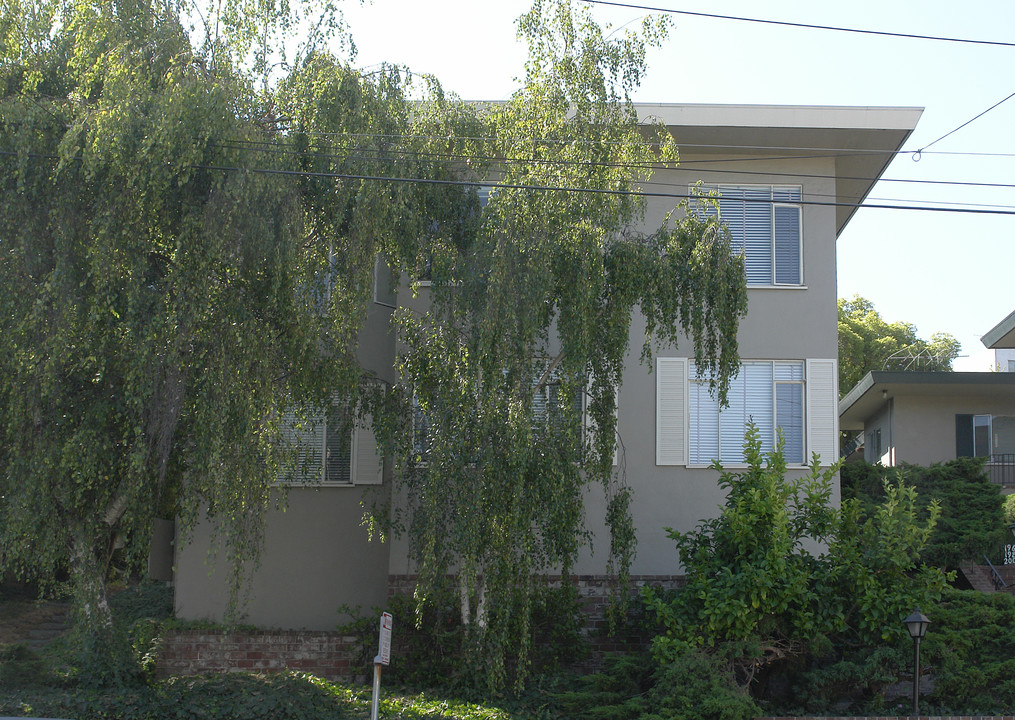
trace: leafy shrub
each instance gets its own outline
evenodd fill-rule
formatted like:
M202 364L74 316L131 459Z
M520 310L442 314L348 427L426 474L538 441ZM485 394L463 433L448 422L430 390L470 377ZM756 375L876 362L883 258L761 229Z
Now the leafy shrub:
M29 685L40 685L52 681L52 676L44 660L36 653L23 644L15 644L7 646L0 646L0 687L17 687Z
M850 642L878 644L903 632L898 613L910 611L915 603L925 605L944 586L945 576L938 570L919 565L919 554L933 529L938 511L932 502L921 523L914 490L908 487L885 485L884 500L865 517L856 501L847 501L839 511L830 502L836 467L821 469L816 461L802 477L788 477L780 448L763 456L757 428L749 427L745 443L746 470L735 472L720 469L719 485L728 491L721 514L686 533L667 531L675 541L687 578L683 589L668 600L650 590L646 593L664 629L652 645L657 656L666 663L690 648L709 648L732 642L756 642L758 655L743 658L745 667L769 664L826 644L832 635ZM815 548L826 544L827 553Z
M466 691L484 687L486 683L482 667L465 661L466 634L461 624L457 593L449 587L433 594L421 608L413 596L401 593L390 598L386 609L393 617L392 663L385 674L393 682L415 687L444 687ZM588 652L578 590L571 584L565 581L561 586L539 585L533 589L531 621L527 634L530 645L529 661L537 672L555 672L586 657ZM359 652L354 662L360 673L367 675L372 672L372 664L377 648L378 625L381 608L365 614L347 607L341 610L353 616L352 620L340 626L339 631L358 637ZM515 674L515 668L507 667L509 675Z
M950 714L1010 714L1015 704L1015 598L1005 593L987 594L969 590L951 590L927 613L932 623L922 644L921 657L935 678L934 691L930 699L939 712Z
M174 610L172 589L167 583L146 580L110 596L110 606L115 621L126 627L130 627L139 620L165 620L173 617Z

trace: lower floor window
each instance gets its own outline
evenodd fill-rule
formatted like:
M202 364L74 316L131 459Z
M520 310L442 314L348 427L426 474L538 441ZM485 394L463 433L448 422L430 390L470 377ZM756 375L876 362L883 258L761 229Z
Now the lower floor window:
M753 423L759 430L763 453L775 449L778 433L783 432L785 461L790 464L804 464L804 363L800 361L749 361L743 363L739 373L731 382L727 396L729 406L720 409L717 399L709 394L709 377L699 374L694 363L690 363L688 396L689 414L689 463L694 464L707 464L715 460L725 463L738 464L744 462L743 446L748 424Z
M282 433L285 446L292 454L279 476L278 483L282 485L313 485L328 486L377 485L383 482L383 459L372 428L370 415L365 414L358 416L337 404L328 409L290 411L283 416Z

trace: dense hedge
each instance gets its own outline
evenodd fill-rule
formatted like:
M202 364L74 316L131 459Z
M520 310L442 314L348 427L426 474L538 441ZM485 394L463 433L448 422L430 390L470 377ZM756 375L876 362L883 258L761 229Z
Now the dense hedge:
M955 460L926 467L906 465L896 468L860 463L846 465L841 468L841 487L843 500L856 498L867 511L884 500L884 483L886 479L895 482L900 476L909 485L915 487L924 507L933 498L940 502L941 514L930 540L921 553L921 559L929 565L955 569L962 561L971 560L981 563L985 554L994 562L1001 560L1003 544L1012 540L1005 522L1004 505L999 486L991 482L983 471L983 458L960 458Z

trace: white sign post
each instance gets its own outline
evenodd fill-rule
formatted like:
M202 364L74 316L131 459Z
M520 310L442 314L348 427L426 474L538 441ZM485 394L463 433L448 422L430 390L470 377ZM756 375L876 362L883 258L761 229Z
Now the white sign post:
M378 654L374 657L374 670L373 691L371 709L371 720L378 720L381 668L390 664L390 657L392 630L392 617L391 613L383 612L380 619Z

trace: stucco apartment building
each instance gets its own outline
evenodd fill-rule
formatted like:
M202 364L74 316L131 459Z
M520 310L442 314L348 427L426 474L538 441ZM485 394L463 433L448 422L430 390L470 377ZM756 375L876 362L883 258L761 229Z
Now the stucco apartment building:
M683 192L699 180L721 192L721 212L746 259L749 308L738 335L742 371L729 390L729 408L720 409L696 377L690 343L658 348L652 369L639 364L637 350L631 355L618 398L618 466L633 492L632 512L639 542L631 573L643 579L680 574L679 559L663 527L686 530L715 515L724 497L708 464L719 458L727 467L740 464L744 425L750 418L760 427L766 447L773 445L778 427L785 435L792 472L800 472L814 452L827 464L838 458L836 238L914 127L922 110L896 107L827 107L659 104L638 106L641 116L662 118L680 145L681 166L660 172L652 179ZM387 493L391 482L368 428L357 428L348 446L348 470L320 486L288 488L288 509L268 517L265 548L251 585L245 622L265 627L331 629L337 624L340 605L383 606L389 587L414 573L402 541L370 542L360 523L362 503ZM208 563L211 534L206 526L174 553L177 616L196 619L221 617L227 593L222 566ZM395 342L387 322L396 305L410 301L404 293L380 283L359 350L362 364L392 382ZM574 569L581 575L603 576L607 557L602 501L589 500L586 517L596 539ZM650 198L645 226L657 227L675 202L670 198ZM645 324L636 317L631 330L634 348L639 348Z

